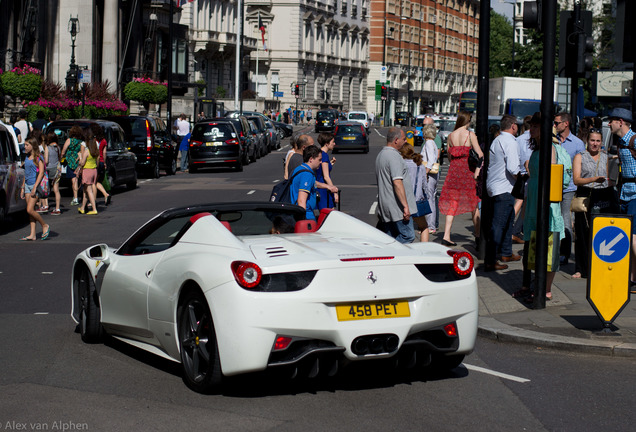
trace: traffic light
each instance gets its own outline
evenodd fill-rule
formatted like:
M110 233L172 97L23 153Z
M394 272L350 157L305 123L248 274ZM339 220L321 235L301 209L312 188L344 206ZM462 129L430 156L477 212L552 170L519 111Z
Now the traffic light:
M542 25L541 21L542 9L542 4L541 0L535 1L525 1L523 4L523 28L530 29L534 29L541 30Z
M278 84L271 84L272 93L274 93L278 91Z
M296 84L294 88L294 96L295 94L296 98L298 98L300 94L300 88L299 84Z
M387 88L385 85L382 85L381 88L381 100L386 100L388 95Z
M591 34L581 32L579 33L578 46L577 67L576 71L578 75L583 75L593 69L593 62L594 40Z

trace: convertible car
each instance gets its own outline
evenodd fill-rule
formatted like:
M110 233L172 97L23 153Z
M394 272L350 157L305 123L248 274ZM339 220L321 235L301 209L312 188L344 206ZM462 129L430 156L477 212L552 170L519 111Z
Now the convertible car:
M305 210L289 203L241 203L200 205L166 210L148 221L117 249L101 244L86 249L75 258L72 271L72 316L85 343L99 342L105 334L181 364L184 382L193 390L204 393L217 391L225 376L277 368L293 376L331 376L350 362L387 359L396 367L457 367L473 349L477 333L478 297L473 258L467 252L454 251L434 243L401 244L375 228L342 212L323 210L317 221L304 220Z

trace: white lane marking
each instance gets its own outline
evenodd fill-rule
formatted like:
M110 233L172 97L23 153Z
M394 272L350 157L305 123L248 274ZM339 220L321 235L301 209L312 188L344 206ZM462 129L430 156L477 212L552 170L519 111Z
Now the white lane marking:
M273 183L277 183L281 181L278 179L277 179L273 181Z
M255 193L255 190L252 190L248 192L247 195L251 195L251 194Z
M378 135L382 137L383 138L385 138L385 136L381 134L380 133L378 130L379 129L374 129Z
M472 370L477 372L481 372L487 374L514 381L522 383L530 382L530 380L523 378L491 370L477 366L472 365L464 363L463 364L468 370Z
M141 184L146 183L151 181L155 179L146 179L148 180L144 180L140 181Z
M374 214L376 213L376 209L378 204L376 200L371 206L369 212L369 214Z
M34 313L34 315L47 315L50 313L48 312L38 312Z
M51 272L43 272L45 271L41 272L43 275L51 275L55 273Z

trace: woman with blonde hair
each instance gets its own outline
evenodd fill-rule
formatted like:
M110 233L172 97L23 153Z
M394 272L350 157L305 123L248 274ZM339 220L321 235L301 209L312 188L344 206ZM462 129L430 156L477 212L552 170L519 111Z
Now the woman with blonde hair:
M479 175L480 168L476 169L474 173L469 169L468 157L472 148L479 157L483 159L483 153L479 145L475 133L469 130L471 119L471 114L460 110L454 130L448 137L447 151L449 155L450 164L439 200L439 210L446 215L442 244L446 246L457 246L450 238L451 229L454 217L462 213L472 212L475 238L479 237L479 212L478 205L481 199L477 196L476 181Z
M87 197L92 209L85 214L90 215L98 215L95 199L95 185L97 177L97 162L99 158L99 147L89 128L86 132L86 139L87 143L84 148L83 146L79 155L80 159L78 167L76 171L77 176L81 173L83 192L83 199L78 211L80 214L84 214L87 203Z
M38 140L32 137L25 139L25 154L27 154L24 164L25 178L21 190L21 198L27 200L27 212L29 216L30 224L30 235L21 238L20 241L32 241L36 240L36 223L39 223L42 227L43 232L41 240L46 240L50 232L50 226L44 222L43 218L35 209L35 205L39 198L45 198L38 194L37 190L43 181L46 170L46 166L40 153Z

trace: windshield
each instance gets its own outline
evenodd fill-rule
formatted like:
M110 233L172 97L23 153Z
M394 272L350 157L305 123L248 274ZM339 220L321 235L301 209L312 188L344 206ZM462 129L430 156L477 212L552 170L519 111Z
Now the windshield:
M435 122L438 127L440 131L449 131L447 132L453 131L456 123L456 120L439 120Z
M335 118L335 115L331 112L318 112L317 117L319 119L331 119Z
M507 108L507 113L519 117L517 118L522 118L528 115L532 116L536 112L540 112L540 101L530 100L511 100Z
M400 118L404 118L408 116L408 112L396 112L396 117Z
M350 113L349 115L349 119L352 120L366 120L366 114L360 113Z

